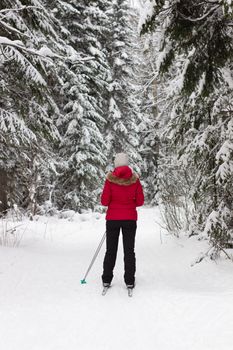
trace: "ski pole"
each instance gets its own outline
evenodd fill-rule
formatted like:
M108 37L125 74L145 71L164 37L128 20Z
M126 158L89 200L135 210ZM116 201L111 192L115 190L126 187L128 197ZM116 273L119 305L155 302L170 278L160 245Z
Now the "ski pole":
M86 278L92 267L96 259L103 244L105 240L106 236L106 230L98 246L96 251L90 264L84 277L81 281L81 284L86 284L87 282L86 283Z

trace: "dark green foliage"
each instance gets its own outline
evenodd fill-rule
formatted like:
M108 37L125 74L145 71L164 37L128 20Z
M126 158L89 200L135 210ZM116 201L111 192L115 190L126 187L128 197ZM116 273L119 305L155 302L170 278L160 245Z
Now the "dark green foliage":
M195 1L182 0L177 2L170 2L170 6L165 8L164 2L157 2L153 16L145 23L142 32L143 33L149 30L149 28L155 29L160 24L158 17L165 21L166 17L169 16L169 23L165 30L163 44L161 50L169 49L160 67L161 74L168 72L173 63L180 54L189 55L189 60L184 78L183 93L190 95L196 88L204 72L208 83L203 86L203 96L208 96L221 81L219 77L219 70L229 61L233 54L233 49L232 38L229 32L230 20L230 14L222 12L222 4L207 2L201 0ZM190 55L188 54L193 50L194 52Z
M51 148L54 142L58 140L59 136L55 123L55 119L59 112L58 108L53 97L53 83L59 79L56 73L54 61L43 52L49 48L54 57L64 55L64 49L62 40L58 35L59 29L53 16L49 14L39 1L35 5L33 1L2 1L0 7L0 36L4 38L1 44L0 66L1 72L0 97L0 119L1 123L0 134L0 146L1 152L0 165L7 173L8 181L7 196L8 204L18 203L26 207L31 205L32 200L36 203L35 199L38 186L48 187L42 180L45 173L49 174L49 169L53 162ZM45 176L48 181L49 176Z
M139 110L138 98L135 97L135 63L136 59L134 53L135 48L134 39L136 42L136 30L135 15L133 11L129 9L129 4L127 0L118 0L112 2L108 12L110 30L107 38L106 47L109 65L111 69L111 75L108 93L106 97L108 102L107 121L105 128L105 132L108 150L107 155L109 161L118 152L127 152L130 157L132 166L139 172L139 166L140 156L138 151L139 141L139 134L138 126L141 120Z
M0 43L0 69L1 73L0 86L0 167L2 175L6 170L9 185L1 197L8 200L8 205L18 204L29 209L34 214L47 199L60 208L71 208L77 210L93 208L99 200L99 194L105 175L106 165L110 163L115 153L121 150L128 151L134 163L138 163L139 153L137 149L139 136L137 126L140 122L139 111L133 93L133 69L134 59L131 55L133 30L131 24L131 15L127 1L118 0L113 2L109 0L100 1L26 0L2 0L0 7L0 37L4 38Z
M162 105L159 117L167 115L168 122L164 131L164 139L162 144L166 145L165 155L172 158L171 168L173 172L174 182L166 185L165 193L169 187L176 195L177 202L175 206L172 198L161 196L165 208L173 208L175 213L178 207L184 208L188 202L188 230L193 234L200 232L208 235L211 243L219 250L224 247L233 235L232 214L232 205L233 199L231 190L233 181L233 147L232 108L233 100L232 77L233 38L232 17L233 6L224 1L180 0L176 1L156 2L153 15L148 19L143 28L143 32L149 31L152 27L160 37L162 59L159 63L159 72L164 95L169 85L174 87L169 109ZM185 195L177 193L177 187L180 174L183 178L184 187L190 188L190 192ZM162 168L159 175L163 183L166 175ZM175 166L178 162L181 171L176 171ZM191 182L186 180L190 178Z

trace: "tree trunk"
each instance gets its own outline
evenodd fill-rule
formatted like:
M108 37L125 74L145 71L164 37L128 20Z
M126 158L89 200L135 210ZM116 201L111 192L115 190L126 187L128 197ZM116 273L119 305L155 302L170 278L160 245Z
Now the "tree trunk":
M0 169L0 213L4 213L8 209L7 200L7 174L5 170L4 169Z

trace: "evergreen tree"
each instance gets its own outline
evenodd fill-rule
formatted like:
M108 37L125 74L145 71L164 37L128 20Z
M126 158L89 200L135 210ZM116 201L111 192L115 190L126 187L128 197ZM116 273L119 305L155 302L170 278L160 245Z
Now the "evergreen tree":
M93 208L98 199L99 179L104 179L106 164L111 162L110 158L115 153L124 150L130 154L133 165L138 164L141 158L139 144L142 134L147 132L150 123L148 117L143 123L140 99L135 93L135 72L137 49L137 39L135 35L135 14L130 10L127 1L118 0L92 1L32 0L2 0L0 7L0 68L1 72L0 91L0 146L1 150L0 167L0 211L6 210L9 204L17 203L27 208L34 214L38 206L53 195L53 201L61 208L72 208L78 210L82 208ZM147 149L150 142L150 132L143 141ZM145 167L149 164L144 160Z
M110 30L107 43L109 65L110 65L112 74L108 97L109 105L108 118L105 132L108 144L108 156L109 160L115 153L122 151L128 152L135 170L139 170L138 165L140 158L138 151L139 141L139 125L141 121L140 116L138 100L135 95L134 74L134 61L135 57L133 54L135 47L134 39L135 23L134 19L135 15L129 7L128 1L124 0L113 0L108 12L110 23Z
M164 86L174 87L172 94L167 93L171 100L170 114L167 129L167 141L169 148L177 151L176 156L179 165L183 167L185 173L195 171L195 177L191 176L192 184L189 196L190 201L189 205L193 208L191 221L189 225L191 233L204 232L208 234L211 242L217 250L222 249L231 238L233 232L232 201L232 163L233 159L232 128L232 116L231 111L232 101L232 51L233 47L231 22L232 16L232 4L227 1L157 1L152 14L146 21L143 26L142 32L160 29L160 44L161 52L158 58L159 71L164 80Z
M0 44L1 48L0 63L1 73L0 96L0 118L1 156L0 165L1 179L7 185L1 189L1 195L3 199L2 210L8 206L7 201L20 203L35 208L35 201L36 187L42 178L42 174L46 172L50 158L48 143L58 138L58 133L54 123L54 117L58 111L51 92L51 82L56 79L56 75L53 58L64 55L63 45L55 29L56 28L53 16L47 12L41 1L34 0L28 1L14 1L2 0L0 7Z
M140 141L139 152L142 158L141 169L143 184L147 202L153 205L157 203L156 195L157 191L157 173L159 150L159 139L158 106L158 84L154 53L156 45L156 36L146 35L142 37L137 36L136 41L137 45L135 63L137 62L136 71L136 96L140 102L139 107L141 118L141 122L139 126L139 135Z
M62 140L60 146L60 156L62 160L60 164L60 171L61 175L57 187L57 194L59 206L63 208L67 207L79 210L82 208L93 208L98 199L97 194L99 190L99 179L104 176L103 170L106 162L106 151L103 133L106 115L106 103L104 99L106 95L110 72L106 56L106 51L103 45L106 33L105 24L106 16L104 12L103 2L93 1L80 1L77 5L77 1L62 2L60 0L58 4L55 0L53 10L59 14L59 17L67 31L66 36L66 42L69 44L71 53L73 52L74 56L69 65L69 71L67 76L62 75L63 81L62 93L64 96L64 112L59 121L59 129L62 135ZM84 61L78 63L74 55L77 51Z

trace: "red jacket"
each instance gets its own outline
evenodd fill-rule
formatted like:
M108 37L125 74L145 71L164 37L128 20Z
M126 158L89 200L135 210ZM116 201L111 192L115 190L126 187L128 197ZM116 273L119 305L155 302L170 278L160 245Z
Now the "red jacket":
M142 206L144 202L144 196L142 187L139 179L137 175L133 173L131 169L127 166L116 167L113 172L110 172L107 176L101 198L101 204L108 207L106 216L106 220L137 220L137 215L136 206Z

